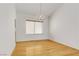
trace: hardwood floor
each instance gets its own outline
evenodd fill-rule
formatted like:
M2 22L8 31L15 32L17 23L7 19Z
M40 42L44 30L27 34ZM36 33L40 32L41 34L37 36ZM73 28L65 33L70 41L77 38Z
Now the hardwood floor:
M48 40L39 40L35 41L31 41L19 42L16 43L16 47L12 54L12 56L79 56L79 50L74 49L70 47L66 46L56 42Z

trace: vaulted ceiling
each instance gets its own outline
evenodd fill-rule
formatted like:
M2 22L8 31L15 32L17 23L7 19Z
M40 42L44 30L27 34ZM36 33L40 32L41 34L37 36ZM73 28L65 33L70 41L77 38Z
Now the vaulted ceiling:
M36 16L40 16L40 3L18 3L20 4L16 4L16 10L20 12L27 13L25 14ZM45 16L46 17L51 16L52 13L63 4L59 3L41 3L41 15Z

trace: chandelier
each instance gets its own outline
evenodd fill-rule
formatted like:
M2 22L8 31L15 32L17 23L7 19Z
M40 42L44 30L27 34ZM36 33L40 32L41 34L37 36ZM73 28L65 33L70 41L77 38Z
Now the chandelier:
M40 9L39 14L40 12L39 16L39 20L44 20L45 18L45 17L42 13L42 6L43 6L41 2L40 5Z

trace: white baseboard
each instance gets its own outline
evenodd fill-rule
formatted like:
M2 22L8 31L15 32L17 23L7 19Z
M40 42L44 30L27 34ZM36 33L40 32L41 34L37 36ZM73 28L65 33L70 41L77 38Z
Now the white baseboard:
M56 40L54 39L48 39L55 42L57 42L63 45L68 46L74 49L79 50L79 48L77 48L73 46L67 44Z
M8 55L11 56L16 46L16 41L14 47L12 47L12 48Z
M48 38L44 39L22 39L15 42L27 41L39 40L48 40Z

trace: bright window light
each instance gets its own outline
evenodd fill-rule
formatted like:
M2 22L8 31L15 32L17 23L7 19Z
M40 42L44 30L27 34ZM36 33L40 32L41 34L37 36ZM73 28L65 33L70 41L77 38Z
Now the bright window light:
M26 21L26 34L42 34L43 32L43 22L39 21Z

